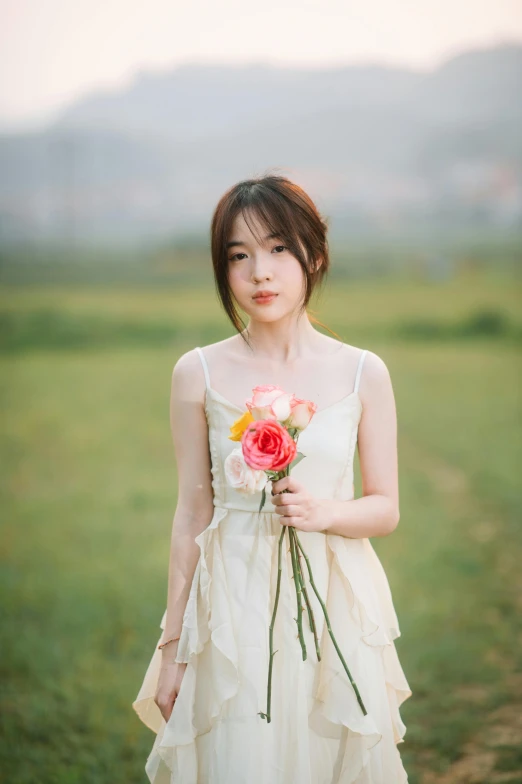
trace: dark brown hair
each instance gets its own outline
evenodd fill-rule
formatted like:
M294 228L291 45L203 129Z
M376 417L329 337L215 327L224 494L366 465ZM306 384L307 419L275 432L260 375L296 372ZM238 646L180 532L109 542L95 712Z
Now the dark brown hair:
M224 309L234 327L248 343L242 332L246 327L238 312L230 286L228 273L229 267L227 245L235 218L241 212L252 233L256 236L248 218L253 216L270 232L280 237L301 266L305 279L305 291L299 312L306 310L312 294L325 280L330 264L327 235L328 225L309 196L301 187L282 176L271 174L242 181L230 188L220 199L213 213L211 224L211 251L216 289ZM309 314L311 321L331 330ZM318 266L318 259L323 262Z

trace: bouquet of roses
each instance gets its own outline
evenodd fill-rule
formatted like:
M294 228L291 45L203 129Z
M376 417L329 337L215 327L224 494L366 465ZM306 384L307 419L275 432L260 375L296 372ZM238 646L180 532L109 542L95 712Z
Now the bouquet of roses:
M298 435L307 427L318 406L313 402L301 399L273 385L263 385L254 387L252 398L246 401L246 412L232 424L229 438L241 444L228 455L225 464L225 472L228 484L240 492L251 494L262 491L259 511L263 509L266 499L266 487L269 481L275 481L290 474L290 469L306 456L297 450ZM301 554L305 560L310 584L322 608L329 634L355 692L364 715L367 713L358 689L349 671L332 631L326 607L316 588L309 559L304 550L294 526L283 526L278 544L278 573L275 600L269 631L270 652L267 697L267 712L258 714L270 723L272 663L277 651L273 651L273 633L279 597L282 568L282 544L287 529L288 533L297 605L297 625L303 660L307 658L302 619L303 612L302 597L305 602L310 628L313 632L317 659L321 660L321 655L314 616L302 568Z

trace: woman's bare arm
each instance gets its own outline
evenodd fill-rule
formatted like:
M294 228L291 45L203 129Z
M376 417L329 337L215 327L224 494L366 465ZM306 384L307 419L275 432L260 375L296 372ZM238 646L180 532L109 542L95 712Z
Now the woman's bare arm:
M203 371L196 350L191 350L180 357L173 369L170 402L170 420L178 478L178 498L173 520L170 553L166 622L163 637L164 642L180 635L183 618L200 552L195 537L209 525L213 512L213 502L211 466L208 442L208 428L203 405L204 385ZM174 642L161 649L165 657L176 652L178 643Z
M363 405L363 412L359 426L358 446L363 494L361 498L348 501L326 501L329 523L325 532L355 538L386 536L394 531L400 519L398 478L397 421L395 400L389 372L385 363L379 356L369 351L365 359L361 377L360 394Z

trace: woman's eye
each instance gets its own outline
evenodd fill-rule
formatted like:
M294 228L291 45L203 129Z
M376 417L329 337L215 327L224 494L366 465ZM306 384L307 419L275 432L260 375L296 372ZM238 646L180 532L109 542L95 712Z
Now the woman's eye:
M244 253L239 252L231 256L229 260L230 261L240 260L239 257L246 257L246 254ZM278 245L273 248L273 251L282 252L289 249L286 246L282 245Z

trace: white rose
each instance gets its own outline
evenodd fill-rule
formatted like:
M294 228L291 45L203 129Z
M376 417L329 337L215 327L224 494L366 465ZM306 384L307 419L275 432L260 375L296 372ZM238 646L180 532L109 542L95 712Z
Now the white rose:
M240 446L231 451L224 462L225 474L228 484L237 490L246 494L253 494L262 490L270 479L264 470L255 470L246 464L243 456L242 447Z

